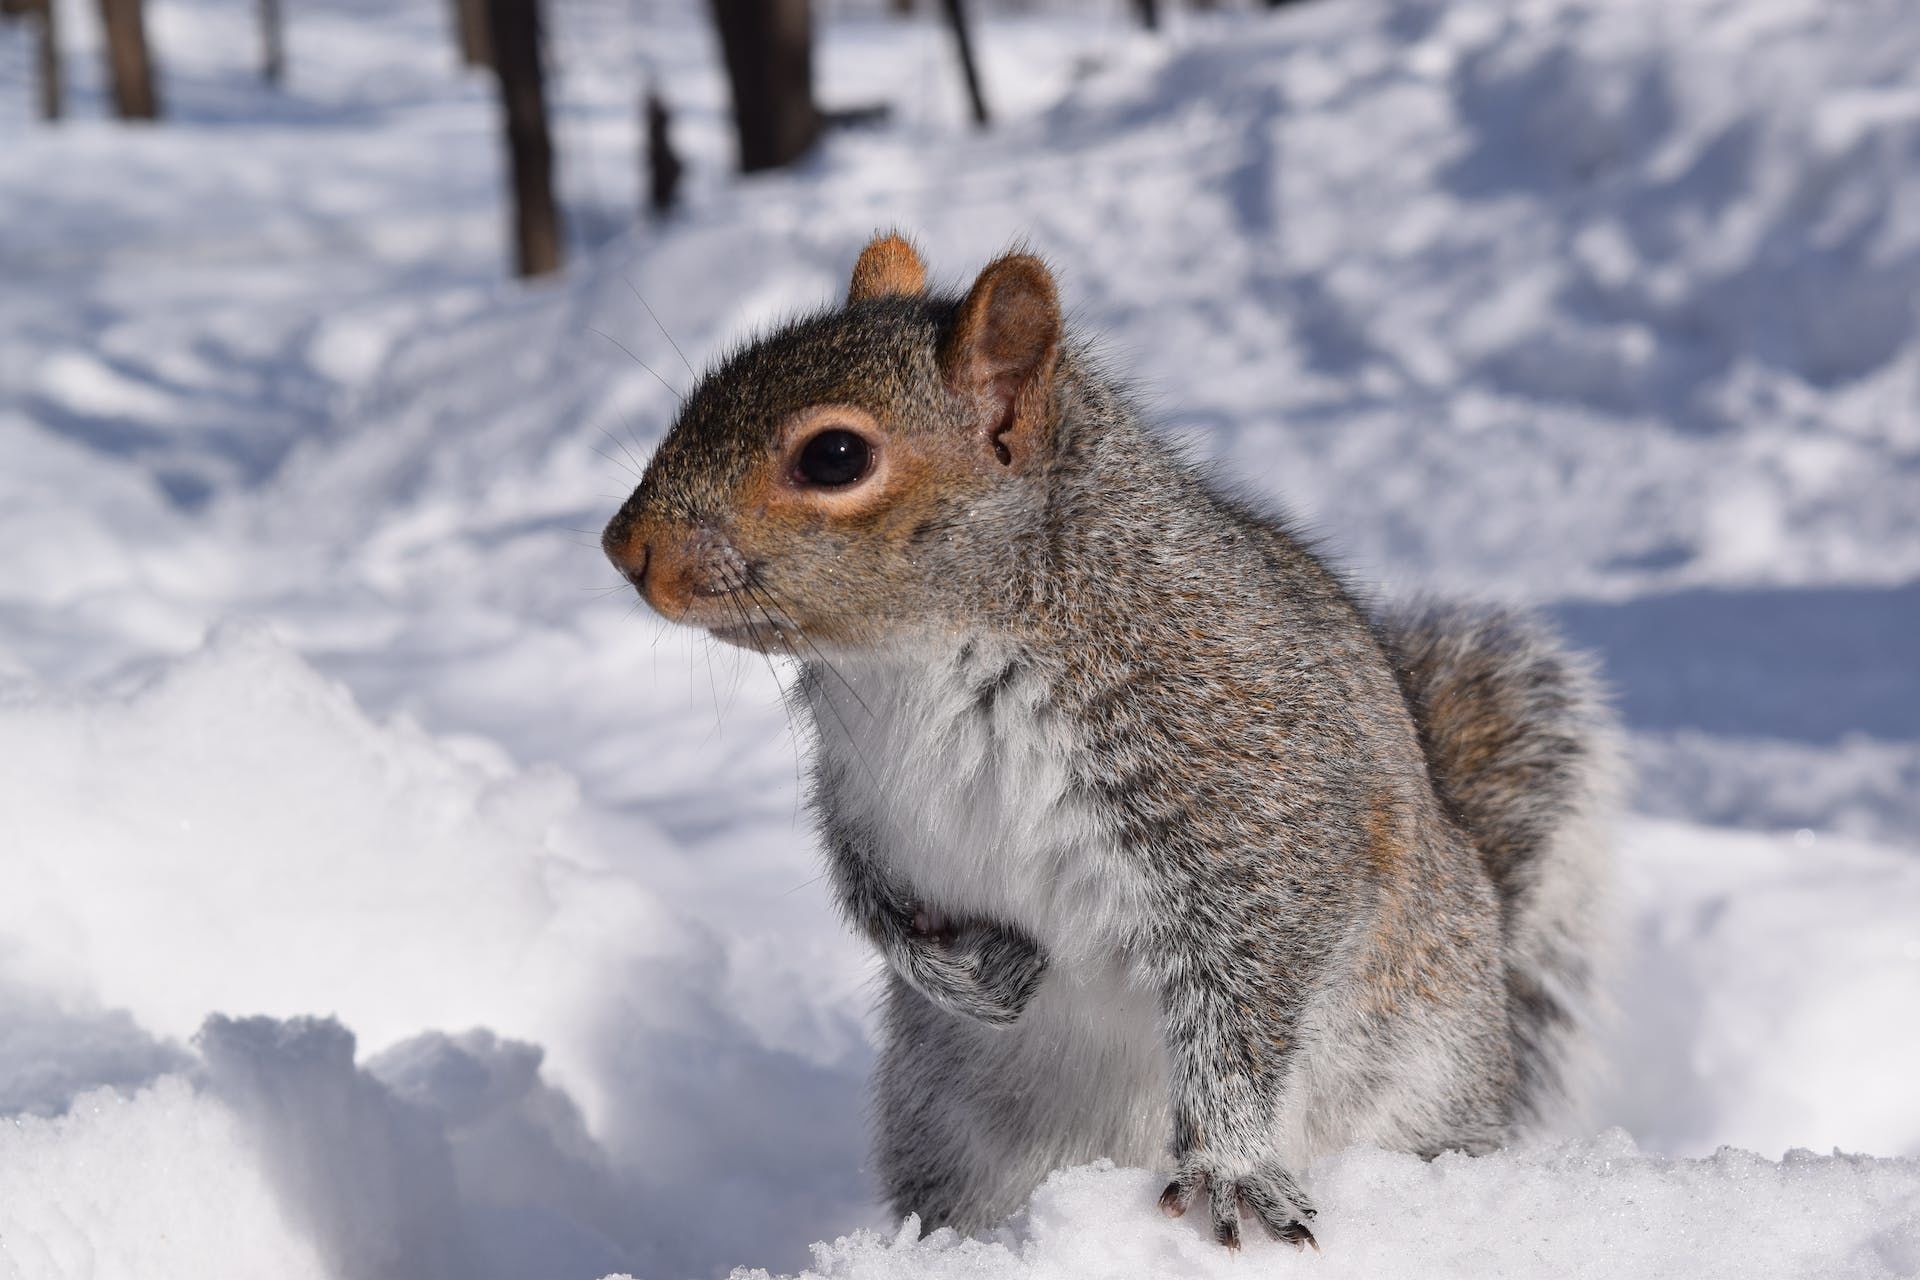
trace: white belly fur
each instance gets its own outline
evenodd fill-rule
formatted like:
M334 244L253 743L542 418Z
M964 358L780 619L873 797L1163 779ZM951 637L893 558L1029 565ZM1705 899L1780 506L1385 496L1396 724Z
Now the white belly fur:
M1047 706L1045 683L1018 665L989 699L980 695L981 686L1008 671L1014 656L1003 647L977 641L948 655L918 654L846 665L815 683L815 717L821 750L837 758L848 787L836 803L878 835L886 872L925 905L953 918L981 918L1015 924L1040 942L1063 977L1094 977L1125 949L1141 913L1141 886L1084 800L1072 793L1069 761L1078 749L1070 728Z
M1005 1097L1008 1080L1023 1081L1023 1123L978 1126L972 1140L1007 1147L987 1159L1018 1197L1050 1168L1104 1156L1133 1165L1163 1161L1169 1139L1164 1047L1156 994L1138 982L1131 960L1144 908L1143 886L1071 783L1070 761L1079 747L1069 726L1048 707L1045 683L1019 666L986 700L979 690L1008 669L1015 656L1003 647L977 641L962 650L846 665L814 684L814 710L821 750L832 754L847 785L835 804L879 836L888 875L925 905L953 919L977 918L1016 925L1041 944L1050 959L1047 977L1023 1017L1009 1029L967 1024L950 1029L966 1046L953 1070L980 1077L955 1094Z

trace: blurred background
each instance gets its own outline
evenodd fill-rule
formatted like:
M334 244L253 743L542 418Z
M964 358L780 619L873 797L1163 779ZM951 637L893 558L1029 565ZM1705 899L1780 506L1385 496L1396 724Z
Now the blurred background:
M1601 658L1631 733L1632 813L1622 826L1620 1002L1586 1136L1616 1124L1651 1154L1806 1148L1920 1154L1920 532L1920 9L1895 0L716 0L5 0L0 13L0 875L0 1240L52 1276L81 1246L156 1274L676 1276L803 1263L806 1243L884 1221L863 1176L871 964L827 909L775 668L658 626L600 558L596 539L701 367L769 323L837 299L869 234L900 228L950 287L1017 242L1055 263L1072 314L1166 430L1241 486L1298 514L1357 583L1535 605Z

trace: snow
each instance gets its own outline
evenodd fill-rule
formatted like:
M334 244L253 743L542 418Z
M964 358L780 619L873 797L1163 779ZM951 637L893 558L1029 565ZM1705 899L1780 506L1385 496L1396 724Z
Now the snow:
M257 1174L243 1129L232 1111L170 1075L128 1097L107 1088L80 1094L60 1119L20 1118L0 1130L0 1267L19 1280L82 1276L152 1280L190 1280L213 1275L251 1275L267 1280L324 1280L328 1275L311 1241L292 1229L287 1212Z
M1138 1209L1156 1196L1162 1184L1144 1171L1098 1166L1055 1173L1036 1193L1027 1212L991 1239L963 1240L944 1230L920 1239L913 1223L894 1234L867 1232L816 1246L808 1280L981 1280L1012 1276L1038 1280L1098 1280L1117 1275L1243 1276L1249 1272L1368 1278L1511 1274L1695 1278L1764 1275L1879 1277L1912 1274L1920 1259L1920 1163L1795 1152L1779 1164L1731 1148L1699 1161L1643 1155L1625 1134L1615 1129L1591 1140L1530 1152L1504 1152L1479 1160L1447 1155L1429 1164L1409 1155L1357 1148L1331 1158L1318 1170L1318 1257L1265 1239L1248 1241L1240 1258L1223 1252L1200 1232Z
M972 137L942 30L842 4L824 11L820 63L829 102L892 101L889 127L840 134L797 171L734 182L713 52L699 6L553 0L556 120L576 266L555 283L507 285L488 84L456 66L443 4L337 0L289 7L289 87L258 87L250 26L214 0L151 5L171 120L148 129L102 121L93 7L64 5L75 118L50 131L30 122L25 38L0 35L0 872L0 1276L669 1277L768 1267L833 1276L1207 1275L1313 1266L1337 1274L1920 1275L1920 662L1920 20L1902 0L1323 1L1268 14L1178 14L1165 38L1141 37L1118 4L990 16L979 33L997 127ZM1304 1174L1322 1208L1318 1259L1254 1241L1237 1261L1156 1212L1146 1171L1063 1171L1002 1232L972 1243L891 1223L866 1180L863 1100L874 963L830 914L798 801L798 757L773 670L638 614L594 545L694 365L778 317L833 297L866 234L900 224L950 282L1019 238L1058 264L1070 303L1173 431L1238 482L1301 513L1360 580L1532 603L1602 656L1629 725L1640 779L1624 826L1619 1003L1592 1112L1571 1133L1476 1161L1347 1151ZM647 78L667 88L692 168L687 208L668 224L631 227L635 96Z

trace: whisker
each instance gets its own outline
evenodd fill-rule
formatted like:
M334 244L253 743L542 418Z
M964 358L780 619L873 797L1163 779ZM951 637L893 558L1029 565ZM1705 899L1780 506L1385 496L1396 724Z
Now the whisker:
M756 601L757 606L770 627L780 636L791 641L796 639L811 651L818 663L832 672L851 696L872 716L872 712L851 685L819 651L816 645L797 628L783 627L766 604ZM877 787L879 783L875 770L860 750L858 743L835 698L828 696L820 699L832 715L848 745L870 780ZM742 590L759 593L761 598L770 601L775 599L764 583L757 583L750 577L742 583Z
M689 374L697 378L697 374L690 362L642 294L634 284L630 276L623 277L629 288L642 305L688 370Z
M625 454L631 469L637 475L643 473L644 467L640 460L628 446L604 427L599 427L603 435Z
M655 370L623 343L598 328L589 327L589 331L601 337L621 350L638 365L651 375L679 401L684 401L684 396Z
M785 897L817 883L826 877L827 873L823 872L792 887L779 896Z
M794 821L799 821L800 807L805 790L804 773L799 735L796 727L801 721L799 710L801 701L796 682L794 686L783 680L773 654L758 650L780 695L782 705L787 717L787 735L792 746L795 784L794 799ZM777 623L764 607L755 603L754 608L777 634L784 634ZM744 604L741 608L744 615Z
M616 458L602 449L594 446L593 451L603 458L629 471L637 480L641 478L641 473L635 470L631 465Z
M806 646L817 662L833 675L868 716L873 717L872 709L833 663L821 652L816 644L801 631L795 629L795 637ZM777 610L781 608L781 602L771 588L763 582L750 578L746 585L749 590L756 590ZM763 612L772 612L763 606Z

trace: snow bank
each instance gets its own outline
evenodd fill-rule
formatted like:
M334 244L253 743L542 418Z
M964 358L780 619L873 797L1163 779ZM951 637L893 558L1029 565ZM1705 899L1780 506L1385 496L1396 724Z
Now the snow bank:
M661 1260L636 1226L648 1220L644 1187L620 1181L569 1099L540 1078L541 1050L482 1032L420 1035L357 1068L354 1036L332 1020L215 1017L196 1036L208 1090L240 1119L258 1175L297 1227L319 1249L327 1275L355 1280L488 1280L541 1273L585 1275L634 1259Z
M198 653L85 696L12 686L0 700L0 809L13 892L0 901L0 1070L9 1108L60 1117L16 1122L0 1173L41 1189L8 1205L29 1275L59 1274L65 1257L134 1258L143 1274L190 1274L224 1221L208 1204L265 1205L243 1246L292 1250L326 1275L361 1280L706 1272L723 1259L782 1259L822 1226L878 1221L860 1181L862 1055L820 1056L838 997L814 983L833 969L786 953L806 932L724 938L673 914L597 850L647 829L584 806L564 775L512 768L485 744L431 736L403 719L380 722L259 628L228 628ZM1884 1010L1920 1007L1920 861L1873 845L1825 837L1781 838L1640 821L1623 832L1633 940L1602 1114L1669 1152L1819 1142L1920 1155L1911 1030ZM1789 1275L1803 1256L1900 1258L1917 1175L1912 1165L1722 1157L1702 1165L1637 1156L1623 1137L1564 1149L1433 1163L1354 1152L1311 1172L1323 1203L1322 1241L1342 1265L1514 1266L1592 1248L1592 1226L1637 1206L1633 1239L1656 1274L1684 1274L1704 1251L1740 1259L1750 1240ZM1152 1213L1149 1174L1079 1172L1048 1185L1024 1220L984 1244L854 1236L818 1254L826 1275L1215 1275L1224 1264L1211 1243ZM181 1176L90 1184L94 1143L164 1148ZM1816 1229L1772 1204L1802 1192L1828 1216ZM86 1088L146 1089L124 1105ZM162 1241L143 1235L156 1219L178 1223Z
M201 651L84 695L14 685L0 691L0 849L10 885L0 904L0 1097L11 1109L55 1115L96 1084L128 1088L187 1071L232 1105L261 1154L262 1175L337 1276L520 1275L540 1263L582 1276L641 1260L674 1274L746 1239L757 1256L778 1256L815 1234L814 1221L864 1219L858 1096L864 1053L819 1059L795 1052L793 1023L835 1016L818 992L799 1006L756 1010L728 994L743 979L728 943L676 915L601 851L643 860L669 857L669 838L634 817L580 810L575 784L555 770L518 770L485 742L434 737L403 719L379 722L258 627L221 631ZM760 1005L777 1000L789 973L768 969ZM729 1195L718 1201L688 1168L726 1179ZM858 1025L800 1040L844 1042ZM374 1051L357 1063L355 1032Z
M1152 1207L1165 1179L1145 1172L1097 1166L1056 1173L1038 1190L1024 1215L986 1239L964 1240L944 1230L922 1237L912 1220L896 1234L861 1233L816 1246L808 1280L1103 1280L1119 1277L1238 1277L1253 1273L1365 1278L1519 1276L1640 1277L1644 1280L1813 1276L1884 1277L1920 1274L1920 1162L1795 1152L1779 1164L1730 1148L1704 1160L1671 1160L1642 1154L1616 1130L1589 1142L1474 1159L1446 1155L1428 1164L1404 1154L1357 1148L1325 1161L1307 1181L1320 1209L1317 1256L1262 1238L1249 1240L1240 1256L1226 1253L1192 1224L1166 1220ZM768 1272L735 1271L735 1280L767 1277Z
M632 881L608 879L569 850L564 824L577 802L571 783L553 771L518 771L481 743L433 739L409 723L373 724L346 693L256 629L227 629L194 657L159 669L127 691L84 698L16 691L0 708L0 806L8 815L9 891L0 901L0 934L8 938L7 968L17 977L129 1011L152 1033L179 1038L194 1032L210 1008L289 1015L334 1011L382 1046L428 1026L494 1025L565 1043L559 1016L630 957L672 945L674 926Z
M215 1017L194 1038L194 1058L140 1090L85 1092L56 1119L20 1118L0 1127L0 1273L11 1280L243 1276L274 1280L488 1280L542 1273L586 1276L660 1255L632 1232L642 1189L618 1183L569 1100L539 1079L540 1050L480 1033L420 1036L357 1068L353 1035L332 1020Z
M18 1118L0 1123L0 1273L12 1280L202 1280L216 1276L245 1276L265 1280L334 1280L309 1239L297 1230L258 1174L249 1146L233 1114L217 1102L197 1094L180 1078L168 1078L129 1097L106 1089L77 1096L69 1113L58 1119Z
M200 1091L174 1076L127 1097L105 1090L80 1097L64 1118L16 1120L0 1130L0 1259L17 1279L238 1276L416 1280L600 1273L626 1251L582 1222L596 1213L616 1224L622 1209L562 1123L514 1162L470 1160L461 1149L476 1140L470 1124L443 1128L448 1105L471 1104L487 1074L444 1062L437 1107L405 1098L350 1064L351 1038L331 1023L211 1023L203 1040L213 1084ZM972 1241L941 1230L922 1238L916 1221L816 1245L805 1277L838 1280L1108 1280L1120 1277L1228 1277L1302 1270L1333 1277L1536 1275L1701 1278L1843 1276L1855 1280L1920 1274L1920 1161L1794 1152L1778 1163L1730 1147L1699 1161L1648 1156L1618 1130L1584 1142L1427 1163L1403 1154L1356 1148L1317 1164L1306 1179L1320 1207L1318 1256L1252 1237L1239 1257L1224 1252L1191 1223L1166 1220L1153 1206L1164 1176L1101 1165L1055 1173L1007 1226ZM550 1123L553 1110L536 1104L490 1122L493 1131ZM736 1280L770 1275L739 1269Z
M1920 1050L1905 1012L1920 1009L1920 865L1911 852L1810 833L1773 837L1638 820L1623 833L1623 878L1629 912L1617 1021L1608 1057L1613 1080L1596 1115L1666 1152L1703 1154L1725 1143L1775 1155L1798 1145L1920 1157Z

